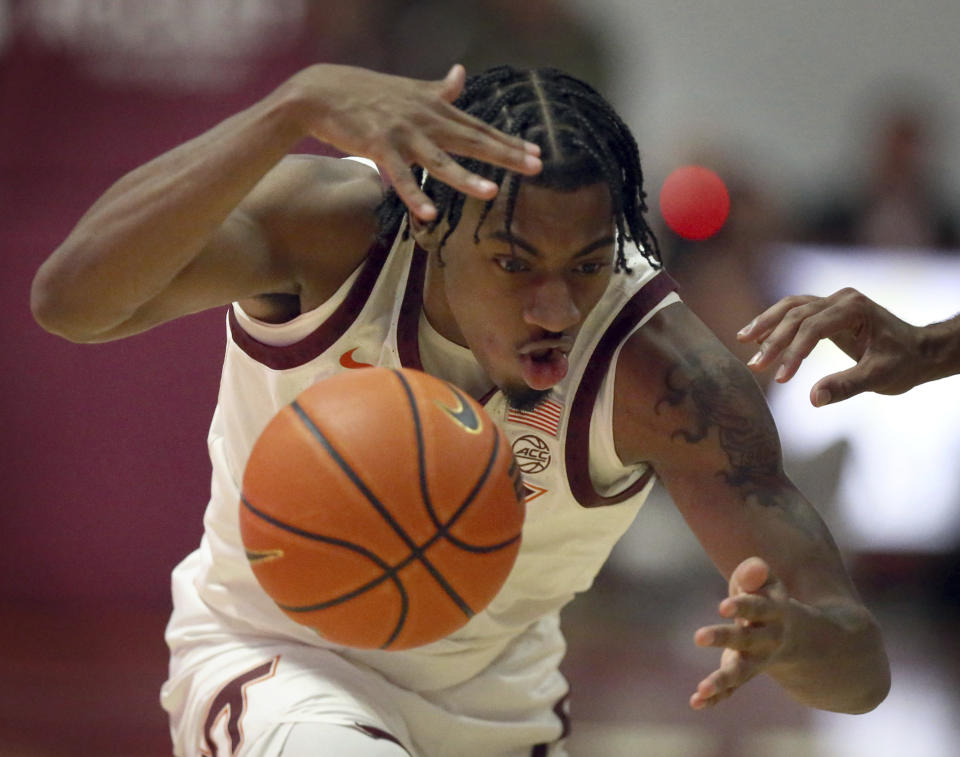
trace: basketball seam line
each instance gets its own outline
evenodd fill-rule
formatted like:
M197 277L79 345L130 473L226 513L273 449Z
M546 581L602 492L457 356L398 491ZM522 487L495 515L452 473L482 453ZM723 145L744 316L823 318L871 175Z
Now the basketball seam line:
M445 592L467 617L471 618L475 614L473 610L459 594L434 567L426 557L425 552L440 536L443 529L438 520L432 506L426 481L425 474L424 443L421 419L413 393L409 383L400 371L394 370L394 374L398 379L407 397L414 424L418 450L418 467L421 496L425 507L437 531L423 547L418 546L414 552L416 558L420 560ZM413 543L411 538L408 543Z
M344 473L391 527L455 603L468 618L473 616L474 612L446 581L421 550L378 499L368 488L336 450L322 432L296 400L293 400L291 407L311 433L326 450ZM405 620L405 616L398 625L390 639L384 646L390 645L399 632ZM419 425L419 417L414 419Z
M343 547L358 553L367 558L385 571L377 577L346 593L329 600L311 605L288 605L277 602L282 609L293 612L306 612L326 609L349 600L375 587L389 578L393 580L403 596L407 597L405 589L397 574L418 557L413 552L395 565L391 565L375 554L363 547L352 542L307 531L274 518L250 503L245 497L241 497L242 504L263 520L280 529L308 539ZM487 552L506 547L521 537L519 535L497 545L479 548L466 545L462 548L468 551ZM420 547L425 550L430 547L442 534L436 534Z
M423 461L421 461L421 485L425 506L437 531L422 547L423 551L427 549L441 537L445 538L459 548L469 552L483 554L497 551L511 544L520 538L520 533L502 542L491 545L475 545L467 543L450 533L449 529L463 514L476 497L489 475L495 461L499 447L499 436L494 432L493 439L493 445L484 470L463 502L448 520L444 523L436 516L423 473Z
M449 532L450 527L460 518L475 498L487 479L494 464L499 446L499 434L493 433L493 447L487 461L485 468L460 506L445 523L440 520L433 506L425 473L426 465L421 424L412 393L404 377L398 373L408 397L414 417L415 430L417 434L420 489L425 508L436 530L435 534L420 547L423 552L443 536L460 549L475 553L484 553L497 551L519 539L519 534L503 542L492 545L473 545L461 540ZM448 388L452 391L463 406L467 406L467 399L452 385L448 384Z
M242 496L241 501L249 510L262 519L280 529L308 539L343 547L358 553L374 562L377 566L383 569L384 573L359 587L351 590L347 593L321 603L297 606L278 603L281 608L293 612L305 612L328 608L348 600L378 585L390 577L397 584L397 588L405 595L405 589L397 574L418 557L413 551L397 564L392 565L365 548L352 542L307 531L279 520L260 510ZM482 553L496 551L508 546L520 538L520 534L498 544L482 547L478 547L467 544L459 545L466 551ZM419 548L425 551L445 534L437 533ZM457 541L446 534L453 542Z
M252 512L267 522L281 529L309 539L343 547L356 552L369 559L385 571L384 573L366 584L338 597L318 604L306 606L293 606L277 603L282 609L294 612L307 612L331 607L346 601L378 585L389 578L393 580L401 594L402 600L401 616L405 618L407 612L408 598L405 588L396 573L409 562L410 557L398 566L392 566L374 553L359 545L341 539L315 534L279 520L262 511L250 503L245 497L241 496L241 502Z
M418 556L413 551L399 563L392 565L360 545L335 537L326 536L302 529L277 519L256 507L241 495L241 503L257 516L278 528L308 539L343 547L356 552L369 559L386 572L361 586L326 602L305 606L279 605L285 610L303 612L326 608L343 602L378 585L388 578L392 578L402 592L404 587L397 577L398 573ZM459 548L472 553L488 553L502 549L522 538L520 533L502 542L484 546L470 544L459 539L448 532L448 528L460 516L476 495L495 458L499 445L499 440L495 434L493 441L494 445L485 471L462 505L445 524L430 514L438 531L419 547L420 551L427 551L440 537L445 537Z

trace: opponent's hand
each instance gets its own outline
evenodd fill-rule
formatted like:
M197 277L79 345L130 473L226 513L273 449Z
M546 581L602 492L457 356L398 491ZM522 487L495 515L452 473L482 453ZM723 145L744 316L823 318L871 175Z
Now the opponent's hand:
M737 334L738 341L760 343L760 349L747 364L757 373L779 363L774 379L781 383L788 381L820 340L828 338L858 363L849 369L826 376L815 383L810 392L811 403L817 407L843 400L865 391L872 391L884 394L898 394L907 391L923 379L919 374L920 359L917 328L901 320L856 290L845 288L827 297L791 296L784 298L758 316Z
M729 583L729 596L719 604L719 614L733 623L702 627L695 632L694 641L698 646L723 648L719 668L701 681L689 701L692 709L702 709L713 706L731 695L741 686L773 663L790 641L794 624L801 612L797 604L791 601L782 582L771 573L768 564L757 556L745 560L733 571Z
M435 178L470 196L488 200L497 194L497 185L466 170L451 158L451 154L476 159L528 175L535 174L542 168L537 145L504 133L451 105L463 89L466 74L462 65L454 65L442 81L422 81L346 66L318 64L300 72L289 81L303 105L306 127L312 135L348 154L368 157L379 165L411 212L424 221L435 219L436 209L414 180L408 168L413 164L421 165Z

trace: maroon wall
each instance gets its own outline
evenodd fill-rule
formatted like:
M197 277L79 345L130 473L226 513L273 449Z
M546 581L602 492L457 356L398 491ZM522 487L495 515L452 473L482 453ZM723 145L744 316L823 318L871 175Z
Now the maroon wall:
M59 243L88 206L124 172L205 129L254 100L317 52L290 28L280 54L255 52L219 62L238 74L219 86L138 81L121 69L139 64L134 50L115 57L113 73L107 76L93 65L103 53L89 50L90 41L77 33L52 40L30 8L53 4L15 3L5 43L0 46L0 246L3 261L0 354L3 383L0 429L0 477L5 495L0 510L0 601L29 599L40 603L114 601L155 604L168 602L169 569L198 542L209 483L205 436L215 401L223 348L223 311L207 312L118 343L77 346L41 331L29 313L29 286L36 268ZM77 25L104 21L74 18Z

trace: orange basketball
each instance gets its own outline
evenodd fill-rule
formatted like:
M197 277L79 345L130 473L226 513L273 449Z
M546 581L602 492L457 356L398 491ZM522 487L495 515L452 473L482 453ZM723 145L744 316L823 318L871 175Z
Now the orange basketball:
M250 564L261 586L288 616L335 643L358 648L404 649L435 641L458 629L493 599L505 581L518 553L524 516L520 477L506 438L482 407L458 388L422 372L407 369L367 368L338 374L309 387L270 421L253 447L243 478L239 526Z

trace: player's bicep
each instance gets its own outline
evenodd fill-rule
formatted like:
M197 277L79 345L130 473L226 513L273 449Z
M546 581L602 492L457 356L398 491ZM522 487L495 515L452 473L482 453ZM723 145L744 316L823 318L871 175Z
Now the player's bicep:
M626 415L618 415L618 440L633 439L635 459L647 459L654 467L692 531L725 577L744 559L756 555L764 558L791 583L800 582L812 563L819 563L816 573L844 580L837 550L821 518L783 473L779 436L764 397L751 374L684 305L666 307L627 343L618 368L618 405L623 396Z
M619 356L616 377L616 402L615 433L618 451L625 462L684 463L696 469L709 468L715 475L734 481L776 476L781 472L780 444L774 422L761 392L750 372L682 302L664 307L628 339Z
M379 179L371 168L352 162L314 156L291 156L272 169L220 226L200 254L184 267L157 296L142 305L128 320L98 337L101 342L135 334L176 318L242 300L250 313L266 321L283 321L300 313L300 297L306 292L312 307L331 295L359 264L376 230L374 210L381 194Z
M271 290L277 292L294 291L291 281L276 264L266 241L257 227L242 210L237 210L225 222L203 252L177 274L158 295L144 303L124 322L98 335L94 341L109 341L133 335L184 316L260 295Z

